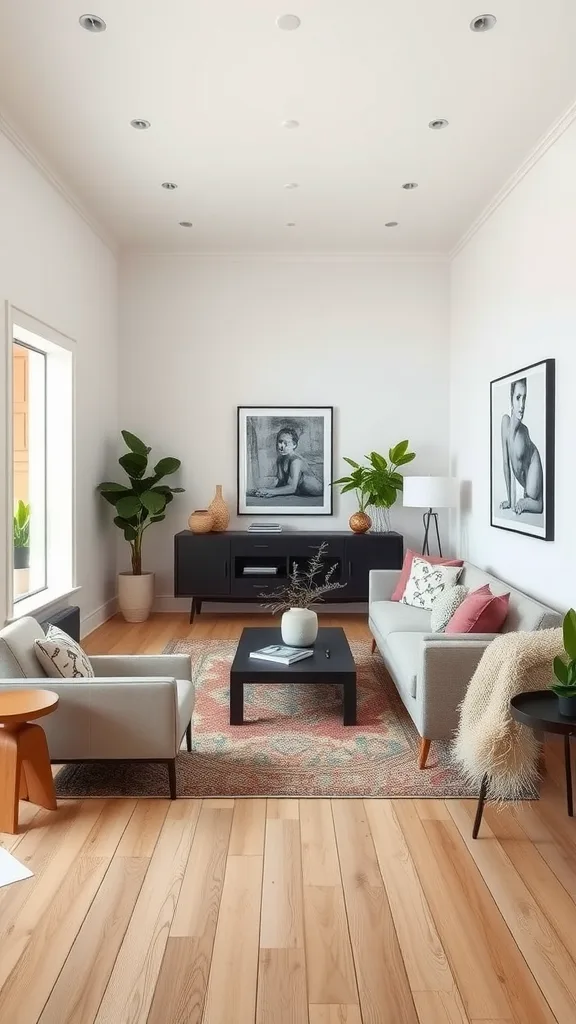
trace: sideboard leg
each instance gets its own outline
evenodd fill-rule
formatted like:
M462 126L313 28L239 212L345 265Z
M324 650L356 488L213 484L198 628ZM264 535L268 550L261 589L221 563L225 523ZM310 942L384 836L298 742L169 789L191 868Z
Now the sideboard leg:
M195 610L195 601L194 597L191 601L190 611L189 622L191 624L193 623Z

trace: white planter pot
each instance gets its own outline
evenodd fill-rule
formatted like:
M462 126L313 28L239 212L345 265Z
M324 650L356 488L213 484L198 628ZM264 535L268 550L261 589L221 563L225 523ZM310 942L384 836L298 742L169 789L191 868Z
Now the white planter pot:
M118 575L118 599L119 609L127 622L141 622L146 620L151 613L154 597L154 573L144 573L140 575L134 575L130 572L123 572Z
M284 644L295 647L308 647L313 645L317 637L318 631L318 617L316 612L310 609L292 608L283 613L281 623L281 633Z

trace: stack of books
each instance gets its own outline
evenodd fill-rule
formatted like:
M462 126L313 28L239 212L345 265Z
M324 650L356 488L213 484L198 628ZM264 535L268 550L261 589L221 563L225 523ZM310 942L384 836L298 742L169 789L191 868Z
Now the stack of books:
M296 662L312 656L314 652L312 648L298 648L281 645L270 645L250 653L250 658L278 663L288 666Z
M282 526L277 523L257 522L255 523L251 523L248 527L248 532L255 533L282 533Z

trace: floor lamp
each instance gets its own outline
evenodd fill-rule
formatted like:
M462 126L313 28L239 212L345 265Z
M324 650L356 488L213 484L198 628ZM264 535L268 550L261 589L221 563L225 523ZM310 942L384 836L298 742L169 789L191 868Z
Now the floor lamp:
M456 479L448 477L422 476L408 476L404 478L403 497L403 505L407 507L414 507L427 509L423 516L424 536L422 554L430 554L430 534L432 521L434 522L439 554L442 558L441 543L436 508L448 508L457 506L458 496L458 483Z

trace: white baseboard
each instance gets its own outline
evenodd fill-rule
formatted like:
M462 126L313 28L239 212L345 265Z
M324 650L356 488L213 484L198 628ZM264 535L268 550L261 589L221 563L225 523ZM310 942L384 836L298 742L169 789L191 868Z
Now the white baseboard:
M112 598L94 611L86 616L81 618L80 629L81 638L83 638L116 614L117 610L117 598Z
M205 601L203 605L203 612L227 614L233 613L254 614L269 614L258 602L251 603L215 602ZM191 599L174 598L173 596L168 595L155 597L154 612L190 612ZM320 614L367 614L369 605L361 603L348 604L340 603L326 603L314 608Z

